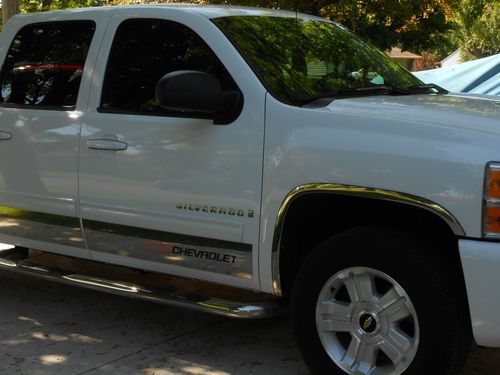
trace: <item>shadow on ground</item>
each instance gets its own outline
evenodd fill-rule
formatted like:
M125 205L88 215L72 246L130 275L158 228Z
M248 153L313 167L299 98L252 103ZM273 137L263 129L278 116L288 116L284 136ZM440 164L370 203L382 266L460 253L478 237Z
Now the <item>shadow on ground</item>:
M100 293L0 272L0 374L27 374L31 375L60 374L69 375L92 374L145 374L149 375L208 374L214 375L243 374L304 375L308 373L294 344L287 318L251 321L229 319ZM500 367L500 350L475 348L467 364L466 375L497 374Z

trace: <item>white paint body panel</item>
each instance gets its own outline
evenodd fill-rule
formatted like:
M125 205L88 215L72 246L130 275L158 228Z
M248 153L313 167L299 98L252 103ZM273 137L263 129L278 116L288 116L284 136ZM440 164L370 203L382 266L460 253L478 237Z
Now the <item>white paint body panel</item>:
M267 259L271 257L275 218L285 195L297 186L309 183L332 183L390 190L422 197L438 204L451 212L462 226L467 236L480 238L483 178L486 162L500 159L500 102L449 95L444 96L416 95L401 97L391 97L381 96L336 100L326 107L310 109L287 106L268 95L266 114L266 146L264 158L264 178L261 239L261 259ZM271 263L261 261L261 277L263 290L272 291Z
M121 258L120 264L173 274L207 279L211 281L255 289L259 289L258 265L259 225L264 124L265 90L254 77L250 69L217 27L205 17L197 13L189 13L176 8L142 8L140 13L135 10L123 9L111 19L96 67L88 108L83 120L80 156L80 205L82 218L189 235L252 244L252 278L245 280L215 273L197 271L167 264L162 265L142 261L133 256ZM186 25L204 39L225 66L244 94L244 107L238 119L229 125L213 125L213 120L103 113L97 113L108 56L116 29L124 20L138 17L169 20ZM255 213L254 217L217 214L176 209L177 202L249 210ZM97 151L85 147L87 139L105 138L109 134L128 144L127 151ZM90 249L94 260L110 261L110 255ZM144 255L145 249L138 249L138 256Z
M94 36L88 52L75 111L40 110L21 108L0 108L0 130L12 133L12 139L8 141L0 141L0 205L15 208L75 218L79 217L78 196L78 155L82 110L86 108L90 82L97 55L107 23L107 18L104 14L83 16L77 11L66 14L60 12L37 15L35 20L28 16L19 15L11 19L1 34L0 45L0 60L3 64L14 35L25 25L35 22L66 20L93 20L96 24ZM39 249L58 253L89 257L88 252L66 246L63 247L37 240ZM18 239L17 243L32 246L30 240ZM12 238L0 234L0 241L11 242Z
M322 108L300 108L283 104L270 95L234 48L208 18L228 15L262 14L292 16L296 14L235 7L151 6L147 5L80 10L14 17L1 34L0 53L2 61L14 34L23 24L60 19L93 19L98 24L85 69L76 110L72 113L41 111L0 110L0 129L13 130L18 147L11 143L0 143L0 204L111 223L252 244L252 280L169 265L149 262L107 253L91 252L95 259L273 293L272 245L278 211L286 195L295 187L309 183L332 183L390 190L426 198L452 213L469 238L480 238L484 168L488 161L500 161L500 102L466 95L415 95L403 97L378 96L337 100ZM205 120L97 113L110 43L117 25L128 17L169 19L185 24L199 34L214 51L233 77L246 99L242 113L232 125L216 126ZM493 327L500 312L494 289L500 269L499 244L463 240L460 246L476 339L483 345L500 345L500 327ZM175 210L176 202L194 203L255 210L255 218L233 218ZM129 145L126 151L114 152L90 150L85 147L86 139L112 134ZM32 166L13 176L20 188L9 189L4 181L14 162ZM42 250L65 252L68 248L57 246L51 248L24 238L3 238L17 244L27 246L39 245ZM62 146L56 151L45 147L44 139ZM78 197L77 169L80 144L80 193ZM44 159L44 169L34 168L33 162ZM24 152L31 147L36 155ZM37 180L43 183L20 184Z
M459 240L460 255L464 272L465 279L470 310L472 327L475 340L478 345L494 347L500 347L500 325L497 323L500 316L500 290L498 286L500 283L500 243L496 243L465 240Z

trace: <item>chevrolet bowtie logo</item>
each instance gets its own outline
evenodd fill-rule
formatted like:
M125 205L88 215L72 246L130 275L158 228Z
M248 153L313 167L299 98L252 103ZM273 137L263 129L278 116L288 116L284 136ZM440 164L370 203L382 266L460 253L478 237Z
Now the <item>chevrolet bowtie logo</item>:
M370 315L363 323L363 327L362 325L363 330L368 330L368 329L371 325L373 321L373 319Z

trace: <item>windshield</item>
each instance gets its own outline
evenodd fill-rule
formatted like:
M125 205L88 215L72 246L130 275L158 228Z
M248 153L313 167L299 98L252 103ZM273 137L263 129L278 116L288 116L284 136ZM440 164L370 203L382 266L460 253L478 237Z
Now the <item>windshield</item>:
M387 86L405 88L423 83L383 53L344 28L332 22L285 17L253 16L232 16L219 18L212 20L225 34L235 46L274 97L288 104L300 105L315 99L358 88L374 86Z

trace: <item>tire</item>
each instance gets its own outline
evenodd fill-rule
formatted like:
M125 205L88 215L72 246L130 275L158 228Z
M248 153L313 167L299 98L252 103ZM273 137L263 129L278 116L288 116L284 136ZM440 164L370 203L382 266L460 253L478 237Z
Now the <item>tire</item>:
M452 249L440 249L412 234L381 227L358 227L331 237L312 252L304 262L294 282L291 297L291 318L297 344L307 365L313 374L458 374L465 362L471 341L471 327L462 274L459 261L452 256L443 256L447 251L451 255Z

